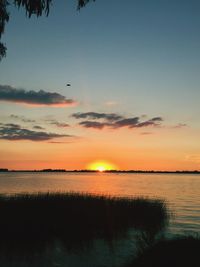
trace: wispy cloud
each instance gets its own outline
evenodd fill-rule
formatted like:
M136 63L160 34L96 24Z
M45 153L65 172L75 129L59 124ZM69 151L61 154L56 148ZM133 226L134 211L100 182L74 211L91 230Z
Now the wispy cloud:
M111 107L119 105L118 104L118 102L114 101L107 101L106 103L105 101L105 106Z
M151 135L153 133L151 132L142 132L141 135Z
M10 118L17 120L20 120L24 122L29 122L27 123L31 122L30 123L36 122L34 121L36 120L28 119L27 118L23 116L20 116L12 114L11 113Z
M127 118L121 115L114 113L101 113L93 112L89 112L85 113L75 113L71 116L77 119L84 119L86 118L90 120L84 120L78 123L80 125L86 128L91 128L100 129L100 130L106 127L116 129L124 127L131 128L139 128L151 126L153 127L160 126L163 120L162 117L154 117L150 119L146 120L142 120L142 116L140 117L133 117Z
M188 127L188 125L184 123L179 123L176 125L172 126L172 128L179 129L183 128Z
M36 125L32 127L35 129L42 130L46 129L40 126Z
M69 144L73 143L72 141L70 142L71 141L67 142L62 141L64 142L60 141L50 141L47 143L56 144Z
M10 124L12 123L4 124L0 123L0 139L15 141L20 140L40 141L45 141L50 140L55 138L70 137L75 137L71 135L66 135L54 133L51 133L43 131L37 131L31 130L24 128L17 124Z
M190 154L185 156L185 161L187 161L197 163L199 164L200 162L200 154Z
M68 99L64 96L58 93L54 92L49 92L42 90L38 91L19 89L15 88L8 85L0 85L0 101L7 101L15 103L24 104L35 106L54 106L52 107L71 106L77 104L75 103L77 102L72 99Z
M53 120L49 123L56 126L60 128L66 128L71 126L67 123L64 123Z

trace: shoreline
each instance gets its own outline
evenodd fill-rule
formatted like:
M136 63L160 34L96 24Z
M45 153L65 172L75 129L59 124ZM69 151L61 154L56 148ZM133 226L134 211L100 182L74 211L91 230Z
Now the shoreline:
M41 173L48 172L54 172L58 173L62 172L71 173L132 173L157 174L200 174L200 171L196 170L192 171L183 170L183 171L176 170L178 171L164 171L146 170L148 171L142 170L107 170L100 172L102 171L94 170L74 170L56 169L51 169L33 170L11 170L3 168L0 168L0 173L3 172L37 172Z

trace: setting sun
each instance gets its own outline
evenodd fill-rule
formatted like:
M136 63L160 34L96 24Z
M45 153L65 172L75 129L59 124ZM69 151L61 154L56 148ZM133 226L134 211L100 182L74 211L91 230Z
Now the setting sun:
M111 170L115 170L117 169L116 165L110 163L106 161L96 161L94 162L93 162L88 165L88 169L91 170L99 171L101 172Z

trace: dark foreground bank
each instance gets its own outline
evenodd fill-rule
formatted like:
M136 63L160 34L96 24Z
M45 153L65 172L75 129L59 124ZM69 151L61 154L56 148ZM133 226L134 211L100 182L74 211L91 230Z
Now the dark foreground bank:
M200 267L200 237L186 236L184 237L179 237L172 239L165 239L159 240L152 245L150 245L144 250L133 260L128 263L125 267Z

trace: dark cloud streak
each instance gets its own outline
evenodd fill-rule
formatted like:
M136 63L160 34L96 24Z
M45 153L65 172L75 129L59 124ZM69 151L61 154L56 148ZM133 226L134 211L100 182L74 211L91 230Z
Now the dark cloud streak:
M23 129L20 125L14 124L2 124L1 122L0 127L0 139L8 140L13 141L21 140L40 141L45 141L50 140L55 138L70 137L75 137L71 135L67 135L52 133L50 133L42 131L35 131L24 128Z
M78 124L86 128L89 128L102 129L105 127L110 125L110 124L98 122L92 121L83 121Z
M148 120L142 121L140 117L135 117L127 118L118 114L114 113L102 113L93 112L89 112L85 113L75 113L71 116L77 119L82 119L87 118L90 120L87 120L79 122L79 126L80 125L86 128L91 128L100 129L100 130L106 127L114 129L123 128L121 127L134 128L138 128L147 127L149 126L156 127L160 126L162 121L163 121L162 117L154 117Z
M40 126L36 125L32 127L35 129L43 130L46 129Z
M128 118L117 121L114 123L113 128L117 128L126 127L132 128L139 124L139 117L136 117L132 118Z
M76 102L72 99L68 99L64 96L58 93L43 91L45 90L35 91L31 90L27 91L23 89L19 89L12 87L8 85L0 85L0 101L6 101L30 105L43 106L67 106L76 104Z
M123 118L123 116L113 113L102 113L92 112L89 112L85 113L76 113L72 114L72 118L73 117L77 119L83 119L87 118L92 119L104 119L108 121L114 121L119 120Z

